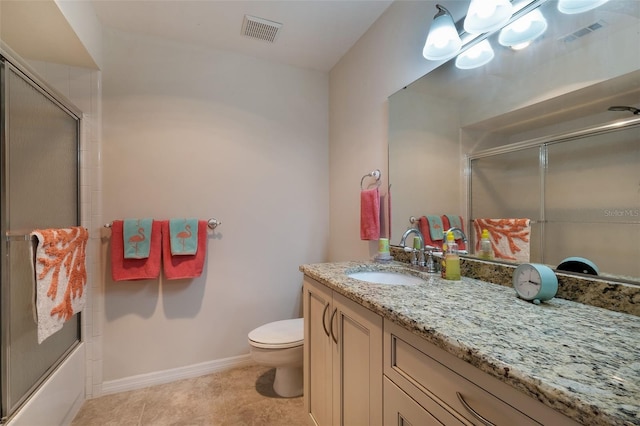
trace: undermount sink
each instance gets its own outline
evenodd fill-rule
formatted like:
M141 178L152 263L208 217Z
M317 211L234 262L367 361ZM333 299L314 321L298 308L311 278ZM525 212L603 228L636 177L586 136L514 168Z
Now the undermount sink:
M390 285L416 285L426 283L423 279L415 276L397 272L381 271L363 271L359 272L354 272L346 274L348 277L375 284Z

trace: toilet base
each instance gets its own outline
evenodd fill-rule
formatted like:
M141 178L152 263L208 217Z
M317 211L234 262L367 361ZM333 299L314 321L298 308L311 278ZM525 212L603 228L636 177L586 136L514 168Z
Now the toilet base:
M276 370L273 386L274 391L281 397L295 397L303 395L303 372L302 367L278 367Z

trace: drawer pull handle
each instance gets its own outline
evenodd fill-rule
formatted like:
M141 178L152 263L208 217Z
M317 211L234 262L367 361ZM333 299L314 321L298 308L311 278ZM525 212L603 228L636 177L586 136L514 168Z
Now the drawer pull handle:
M331 316L330 323L330 329L332 338L337 345L338 343L338 339L333 330L333 320L337 312L337 307L334 311Z
M328 337L330 336L329 330L327 328L325 320L327 312L329 307L329 303L328 302L325 306L324 311L323 309L322 322L323 328L325 332Z
M495 426L495 424L494 424L482 416L473 409L464 399L461 393L460 392L456 392L456 394L459 400L467 411L478 420L484 424L486 426Z

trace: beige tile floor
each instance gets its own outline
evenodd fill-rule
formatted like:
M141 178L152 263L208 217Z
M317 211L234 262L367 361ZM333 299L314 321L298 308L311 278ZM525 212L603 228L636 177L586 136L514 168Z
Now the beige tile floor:
M151 387L143 389L104 396L86 401L73 421L72 426L116 425L121 426L162 426L167 425L182 426L190 425L206 426L223 425L287 426L308 425L302 397L290 398L282 398L274 393L272 386L275 370L267 367L253 365L199 377Z

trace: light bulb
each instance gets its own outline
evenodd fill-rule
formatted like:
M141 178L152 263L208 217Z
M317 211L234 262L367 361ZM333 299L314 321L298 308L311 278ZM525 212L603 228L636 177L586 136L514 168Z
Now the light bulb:
M565 14L576 14L581 13L597 8L605 3L610 0L559 0L557 7L559 11Z
M494 52L488 40L485 39L461 54L456 59L455 64L458 69L471 69L479 67L488 63L494 58Z
M528 45L535 39L541 36L546 30L548 25L546 20L539 9L535 9L520 18L502 29L499 34L498 41L501 45L516 48L515 46Z
M507 0L472 0L469 6L467 14L464 23L464 27L465 31L471 34L476 34L494 31L505 25L511 19L513 9L511 3Z
M439 11L434 17L425 44L423 51L423 56L429 60L439 60L448 59L455 55L461 48L462 42L459 36L451 15L448 10L440 5L436 5Z

